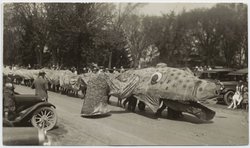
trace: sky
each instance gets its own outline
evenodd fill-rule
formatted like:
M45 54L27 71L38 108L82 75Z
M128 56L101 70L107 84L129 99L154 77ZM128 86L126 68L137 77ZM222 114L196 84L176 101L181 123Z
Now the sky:
M141 8L140 8L139 12L140 14L151 15L155 15L160 16L163 12L163 14L170 13L172 11L173 11L178 14L179 13L184 9L187 11L189 11L196 8L210 8L216 5L216 3L148 3Z

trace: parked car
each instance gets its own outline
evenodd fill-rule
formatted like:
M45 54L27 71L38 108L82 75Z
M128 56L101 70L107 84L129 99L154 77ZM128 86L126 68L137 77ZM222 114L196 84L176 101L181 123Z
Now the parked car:
M236 78L232 75L228 75L229 73L234 71L234 69L228 68L221 68L217 69L214 69L202 72L199 78L204 79L210 80L213 81L217 81L217 80L221 83L223 87L221 88L221 92L218 98L218 101L223 101L226 105L230 105L232 101L232 97L235 91L237 83L238 82Z
M15 126L19 126L25 124L29 122L35 127L46 131L50 130L55 127L55 126L57 122L57 115L55 109L56 107L52 104L48 102L43 101L42 99L37 96L29 94L16 94L14 95L16 111L16 116L14 120L10 121L4 121L3 124L4 127Z

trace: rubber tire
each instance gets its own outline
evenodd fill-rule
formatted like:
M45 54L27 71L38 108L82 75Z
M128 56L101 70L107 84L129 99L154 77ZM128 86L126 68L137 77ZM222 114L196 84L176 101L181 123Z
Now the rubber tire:
M229 90L230 91L226 92L223 98L224 98L224 103L229 106L232 102L232 97L231 99L228 97L232 96L233 98L234 92L235 91Z
M48 131L52 129L56 126L58 118L56 112L54 108L50 107L40 107L42 108L38 108L33 114L31 120L31 124L35 127L39 129L44 129L42 130ZM55 121L53 124L45 128L42 128L37 125L35 120L35 116L43 110L44 110L44 109L52 111L54 115Z

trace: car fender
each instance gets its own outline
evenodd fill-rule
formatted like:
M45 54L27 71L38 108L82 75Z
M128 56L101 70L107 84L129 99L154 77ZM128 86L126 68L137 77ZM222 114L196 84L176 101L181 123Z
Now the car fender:
M225 94L229 91L231 91L235 92L235 90L228 88L224 88L221 93L224 95Z
M37 109L43 107L51 107L56 108L53 104L46 102L42 102L38 103L33 106L30 106L32 107L26 109L21 112L19 117L17 117L17 119L13 122L19 122L27 117L28 117Z

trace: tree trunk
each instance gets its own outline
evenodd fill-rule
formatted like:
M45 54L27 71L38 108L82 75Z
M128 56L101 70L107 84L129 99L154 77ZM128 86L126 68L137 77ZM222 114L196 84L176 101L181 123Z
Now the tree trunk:
M55 65L59 65L57 58L56 54L57 56L56 52L58 52L54 49L50 50L52 51L52 64Z
M43 47L42 49L43 45L42 47L38 46L38 48L37 46L35 50L36 52L36 57L38 66L41 67L42 66L43 56Z
M35 49L36 56L37 64L39 64L40 59L38 58L40 58L39 54L39 50L37 46Z
M112 62L111 64L112 58L112 52L110 52L109 57L109 59L108 68L111 69L112 64L111 66Z
M39 64L40 68L42 66L43 58L43 49L40 49L39 56L40 56L39 60L40 58Z

